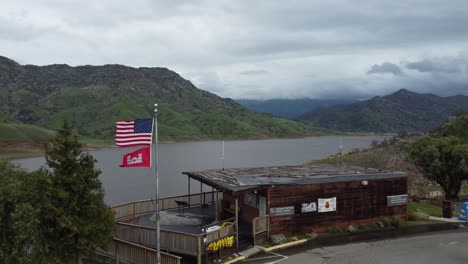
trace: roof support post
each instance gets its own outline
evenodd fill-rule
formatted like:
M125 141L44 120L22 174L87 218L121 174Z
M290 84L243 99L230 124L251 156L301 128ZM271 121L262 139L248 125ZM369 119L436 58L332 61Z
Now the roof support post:
M202 202L202 196L203 188L203 184L200 180L200 205L201 207L203 203Z
M215 221L218 222L219 220L219 215L218 217L219 212L218 197L218 191L216 188L216 194L215 199L217 200L213 200L215 204Z
M235 197L235 215L236 237L236 253L240 252L239 251L239 243L238 239L239 235L239 226L238 213L239 209L238 204L238 197Z
M188 178L188 205L189 209L191 205L191 199L190 184L190 178L191 177L187 176Z

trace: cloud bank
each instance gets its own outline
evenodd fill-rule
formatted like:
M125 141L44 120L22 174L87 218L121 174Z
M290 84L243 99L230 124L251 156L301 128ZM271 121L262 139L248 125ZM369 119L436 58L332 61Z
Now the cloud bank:
M431 92L441 95L468 94L467 66L468 42L468 2L461 0L450 1L422 0L403 1L365 0L358 3L342 0L323 1L293 0L287 2L262 0L256 1L200 0L155 1L151 0L117 1L106 0L98 1L17 0L3 3L0 15L0 53L24 64L39 64L66 63L72 65L96 65L117 63L137 67L163 66L176 71L199 87L224 97L241 98L354 98L361 99L389 93L404 88L418 92Z

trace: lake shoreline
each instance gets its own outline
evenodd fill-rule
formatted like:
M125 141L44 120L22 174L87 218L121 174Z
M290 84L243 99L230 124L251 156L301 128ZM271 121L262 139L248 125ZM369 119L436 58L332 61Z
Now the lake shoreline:
M10 160L26 158L39 157L44 156L45 144L49 143L45 141L5 141L0 143L0 159L5 159ZM269 138L267 137L257 138L227 138L225 139L216 137L210 138L203 138L197 139L193 138L185 140L162 140L158 143L163 144L192 143L198 143L218 141L224 141L228 142L243 141L275 140L300 139L317 138L331 136L353 137L386 136L391 136L396 135L389 133L345 133L341 134L315 135L280 137ZM85 151L93 151L103 149L119 148L114 145L113 140L87 139L80 139L81 142Z

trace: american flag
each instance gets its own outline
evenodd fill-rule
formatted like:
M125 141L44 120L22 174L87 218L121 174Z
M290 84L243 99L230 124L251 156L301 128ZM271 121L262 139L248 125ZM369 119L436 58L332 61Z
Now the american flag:
M153 123L153 119L138 119L130 121L118 121L116 124L116 145L120 147L129 147L145 145L146 146L151 146L152 141Z

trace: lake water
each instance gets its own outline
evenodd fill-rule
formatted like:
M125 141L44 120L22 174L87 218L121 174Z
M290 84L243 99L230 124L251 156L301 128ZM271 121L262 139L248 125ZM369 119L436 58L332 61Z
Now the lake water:
M311 160L320 159L339 152L340 137L332 136L295 139L250 140L242 141L225 141L225 157L224 164L225 168L270 166L283 165L299 165ZM222 141L208 141L206 142L178 143L159 144L159 156L160 166L159 170L160 196L163 197L187 194L187 176L180 173L184 171L196 171L210 169L222 168ZM130 201L146 199L154 197L155 193L154 183L155 183L154 171L147 168L119 168L123 155L138 148L109 148L89 152L98 160L97 166L102 172L100 177L106 193L105 198L106 203L113 205ZM347 151L354 148L364 148L369 147L372 140L383 140L384 137L376 136L351 136L342 138L343 150ZM29 170L34 170L39 168L46 162L42 156L37 158L19 159L14 161ZM198 182L191 180L191 192L199 192L200 187ZM211 191L211 188L204 188L204 191Z

